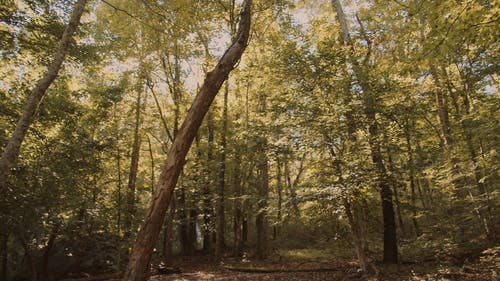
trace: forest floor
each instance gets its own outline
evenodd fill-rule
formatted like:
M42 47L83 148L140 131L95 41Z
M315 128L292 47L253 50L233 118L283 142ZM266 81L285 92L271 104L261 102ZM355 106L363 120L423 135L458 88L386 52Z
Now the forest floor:
M240 260L228 257L219 263L215 263L205 256L180 257L169 261L167 267L162 269L164 274L159 274L158 265L153 271L148 281L294 281L333 281L337 280L346 281L360 280L369 281L500 281L500 247L497 246L482 252L480 256L471 255L471 252L457 252L443 256L429 256L422 258L410 257L420 261L409 261L404 259L397 265L385 266L377 261L380 257L374 259L370 264L371 273L365 274L358 272L358 264L351 256L335 257L323 250L302 249L282 252L276 256L269 259L261 261L244 258ZM116 277L102 275L88 278L76 279L69 279L73 281L94 281L98 280L117 281Z
M243 263L236 263L229 261L219 264L214 264L197 258L176 262L173 268L179 269L181 273L158 275L152 276L148 281L190 281L194 280L221 281L255 281L277 281L302 280L306 281L325 280L341 280L392 281L409 280L413 281L422 280L435 280L444 281L448 280L469 281L500 281L493 266L482 263L470 264L459 266L434 262L411 264L402 264L390 267L384 267L380 265L373 265L371 274L364 275L357 271L357 264L354 260L344 259L328 262L324 261L257 263L253 262Z

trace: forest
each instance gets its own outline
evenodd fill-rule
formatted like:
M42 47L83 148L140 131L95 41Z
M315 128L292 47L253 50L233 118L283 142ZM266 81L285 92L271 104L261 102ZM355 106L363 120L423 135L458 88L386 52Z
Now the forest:
M105 280L146 281L185 280L500 280L500 169L500 1L494 0L38 0L1 0L0 11L0 281Z

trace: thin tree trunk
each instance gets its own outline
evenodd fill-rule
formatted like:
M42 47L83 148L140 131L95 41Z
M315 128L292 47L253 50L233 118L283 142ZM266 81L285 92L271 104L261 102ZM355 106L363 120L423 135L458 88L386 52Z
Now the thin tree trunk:
M267 255L267 214L266 210L267 206L268 189L269 189L268 161L265 148L267 144L266 140L262 138L260 149L262 150L261 155L259 161L259 177L258 198L257 207L258 211L256 218L257 242L256 249L256 254L258 259L264 259Z
M136 185L138 170L140 152L141 140L140 136L141 118L141 92L139 91L137 95L135 110L135 121L134 136L132 150L130 169L129 173L128 186L126 200L127 207L126 210L126 215L124 219L124 228L125 232L124 235L125 239L129 239L131 237L133 230L133 224L135 213L135 201Z
M44 75L37 83L34 89L32 90L24 107L20 118L17 123L14 131L2 154L0 161L0 191L5 186L6 180L10 170L14 164L18 157L21 145L29 128L33 121L37 110L48 88L57 77L71 43L73 35L79 25L87 0L78 0L73 9L69 22L66 27L61 38L59 46L54 58Z
M243 217L242 208L242 194L241 171L241 154L239 149L235 150L234 177L234 194L235 198L234 207L234 219L233 223L234 239L234 243L233 254L237 257L241 256L242 252L242 247L243 243L242 236L242 221Z
M418 237L420 236L420 232L417 220L416 204L415 181L415 171L413 157L413 153L411 145L410 125L409 118L407 116L405 124L405 130L406 146L408 157L409 180L410 188L410 197L412 209L412 220L415 232L415 236Z
M269 187L269 171L268 158L266 153L268 142L264 132L257 141L257 146L259 150L258 167L258 176L259 180L258 185L258 199L257 204L256 227L257 234L256 256L260 259L264 259L267 255L267 210L266 212L267 206ZM263 116L265 116L267 107L266 98L263 94L260 98L259 113Z
M226 159L227 141L228 111L228 105L229 83L227 79L226 82L224 91L223 108L223 123L221 135L221 151L219 167L219 186L217 194L216 209L216 229L217 235L215 253L215 259L220 259L225 249L225 216L224 203L225 179Z
M207 146L207 163L205 169L205 181L203 184L203 215L204 223L203 246L203 253L206 254L210 253L212 243L211 242L211 234L213 230L212 223L213 212L212 209L212 198L210 190L211 175L212 175L211 171L209 167L212 165L213 157L214 128L212 112L209 111L207 118L208 135Z
M164 226L163 241L163 255L165 258L174 256L173 255L173 246L174 222L176 210L176 202L175 198L172 198L172 201L169 207L167 217L165 220Z
M49 275L49 267L50 255L54 245L57 234L59 231L59 225L60 224L56 223L53 228L49 237L47 245L43 253L41 270L40 271L40 275L39 280L42 281L47 281L51 280L51 279Z
M155 181L155 162L152 147L151 141L148 135L148 143L149 153L151 164L151 173L150 178L151 194L154 195Z
M177 218L179 222L178 235L179 233L179 240L181 248L181 255L188 255L189 253L188 222L186 200L186 196L185 187L181 185L178 188L178 196Z
M30 276L30 281L37 281L38 272L37 269L34 258L30 250L29 246L23 237L19 236L19 240L25 252L25 257L28 264ZM23 257L23 261L25 260Z
M278 198L277 203L277 221L275 222L273 234L273 238L275 239L279 236L281 231L282 211L282 186L281 163L279 158L277 158L276 161L276 193Z
M7 280L8 276L8 247L8 242L10 234L10 233L7 228L8 227L5 227L4 232L0 234L1 242L1 247L0 245L1 253L1 257L2 261L1 266L0 280Z
M363 99L366 119L369 124L368 135L372 161L376 169L378 176L378 186L380 191L380 195L382 203L382 208L384 227L384 252L383 263L397 263L398 259L397 237L393 203L392 198L392 192L389 183L388 175L384 165L380 145L378 128L379 124L375 117L377 103L369 83L369 70L363 69L355 59L348 57L348 59L351 63L358 82L363 91ZM353 46L349 39L349 32L341 4L339 0L332 0L333 5L337 13L337 17L340 23L343 27L343 38L346 46ZM369 52L365 58L363 63L368 63ZM371 46L368 46L369 51ZM369 43L371 41L365 40Z
M353 215L353 209L349 197L350 197L344 185L344 177L343 173L340 159L338 157L338 153L335 152L333 145L328 145L328 151L332 159L332 163L334 168L334 171L338 178L338 184L343 187L344 191L342 195L342 201L344 208L345 213L348 220L349 226L353 239L360 268L364 272L366 272L368 268L366 258L365 252L364 237L364 232L362 228L362 223L360 219L360 212L359 208L355 208L355 215ZM332 143L326 134L325 136L328 144Z
M251 15L250 16L252 0L246 0L243 4L243 8L236 38L212 71L208 73L203 84L190 109L188 112L183 124L178 133L175 137L162 170L156 192L146 216L144 225L138 235L137 241L135 242L123 280L128 281L141 281L146 280L148 273L148 266L150 261L153 248L156 241L167 209L180 174L185 162L185 157L192 143L198 129L213 100L224 82L235 65L240 59L247 45L249 36Z

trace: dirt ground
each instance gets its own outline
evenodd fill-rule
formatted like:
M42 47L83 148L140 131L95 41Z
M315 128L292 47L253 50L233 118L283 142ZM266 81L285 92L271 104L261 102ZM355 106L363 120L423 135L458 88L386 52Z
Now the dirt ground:
M496 275L498 271L490 267L484 267L480 264L457 267L440 265L436 263L422 264L404 264L392 267L372 266L372 274L363 274L359 273L355 262L350 260L344 260L332 262L311 262L303 263L245 264L228 262L216 265L197 260L178 262L174 267L182 273L158 275L150 276L150 281L196 281L200 280L215 281L261 281L283 281L296 280L300 281L335 280L397 281L403 280L416 281L439 281L453 280L462 281L500 281Z

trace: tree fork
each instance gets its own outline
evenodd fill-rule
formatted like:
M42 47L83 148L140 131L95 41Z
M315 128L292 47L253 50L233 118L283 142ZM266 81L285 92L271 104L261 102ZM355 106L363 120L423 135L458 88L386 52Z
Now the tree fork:
M190 147L206 113L222 85L241 57L248 43L250 29L252 0L246 0L243 4L237 35L230 47L229 47L213 70L207 74L203 84L191 107L186 116L183 124L175 137L162 170L155 194L146 216L144 224L139 233L131 254L129 262L124 275L123 280L128 281L144 281L148 276L148 268L154 246L159 234L164 217L180 174L185 162L185 157Z

